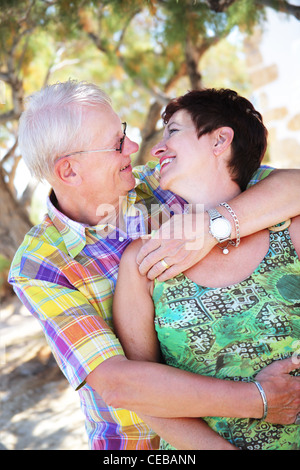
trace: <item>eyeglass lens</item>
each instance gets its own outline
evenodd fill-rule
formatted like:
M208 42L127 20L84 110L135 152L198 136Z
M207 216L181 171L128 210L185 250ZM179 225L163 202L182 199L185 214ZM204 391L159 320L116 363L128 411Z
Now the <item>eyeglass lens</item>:
M121 154L122 152L122 150L126 135L126 133L127 123L125 122L122 123L123 127L123 136L120 140L120 145L118 149L115 150L119 151Z

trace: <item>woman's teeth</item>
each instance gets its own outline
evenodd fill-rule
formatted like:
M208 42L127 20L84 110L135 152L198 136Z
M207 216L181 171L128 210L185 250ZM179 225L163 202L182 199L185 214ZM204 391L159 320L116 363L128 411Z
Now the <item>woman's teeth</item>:
M161 169L165 164L171 163L173 161L175 157L170 157L172 158L167 158L162 161L160 165Z

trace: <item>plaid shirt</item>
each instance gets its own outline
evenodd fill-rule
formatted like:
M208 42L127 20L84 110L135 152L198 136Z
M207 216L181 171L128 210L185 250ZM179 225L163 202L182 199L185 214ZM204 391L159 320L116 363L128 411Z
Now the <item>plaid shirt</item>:
M12 264L9 279L21 301L38 320L59 366L71 385L80 394L81 406L86 418L86 428L91 449L152 449L157 447L156 435L135 413L121 409L115 409L106 405L102 399L85 381L89 373L105 360L116 355L124 355L122 348L112 329L112 302L121 255L130 242L149 231L149 221L152 229L158 228L159 222L156 217L159 213L168 217L174 204L182 210L184 201L159 187L159 166L152 163L135 169L136 187L121 204L122 221L119 227L107 224L94 227L87 226L69 219L55 207L55 194L48 198L48 212L43 222L30 230L16 254ZM269 174L270 169L262 168L251 183L252 184ZM147 215L151 210L151 218Z

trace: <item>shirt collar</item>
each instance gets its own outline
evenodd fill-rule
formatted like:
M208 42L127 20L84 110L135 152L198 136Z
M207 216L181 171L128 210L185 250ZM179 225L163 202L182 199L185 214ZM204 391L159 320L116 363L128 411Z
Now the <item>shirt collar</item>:
M63 239L67 249L70 254L74 257L85 247L86 241L85 226L71 219L61 212L59 210L57 207L57 200L55 194L53 190L51 190L47 200L47 209L48 215L56 228L60 233Z
M135 177L135 188L140 187L141 187L141 190L144 184L145 186L145 176L147 180L147 178L151 173L151 186L152 190L156 190L159 186L160 178L160 164L155 162L148 162L148 164L146 165L136 167L133 169L133 173ZM147 173L148 170L148 175Z
M96 231L99 238L105 240L111 238L115 239L118 238L120 242L127 238L135 239L146 233L145 212L140 208L135 206L137 195L135 189L129 191L128 196L122 199L120 210L119 223L119 228L112 224L100 224L93 227L74 221L61 212L57 207L57 202L55 194L53 190L51 190L47 200L47 207L48 215L56 228L60 233L63 239L69 253L73 258L80 253L86 244L86 231L91 230Z

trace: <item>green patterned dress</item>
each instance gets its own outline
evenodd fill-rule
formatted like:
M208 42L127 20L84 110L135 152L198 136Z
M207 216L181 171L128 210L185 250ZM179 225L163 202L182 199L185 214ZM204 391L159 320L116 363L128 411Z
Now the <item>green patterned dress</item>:
M155 326L165 362L171 366L207 376L233 380L248 380L273 361L295 355L295 364L300 350L300 262L289 235L289 230L276 233L270 232L270 246L267 254L255 271L245 280L237 284L223 288L209 288L198 285L182 274L168 281L155 284L153 296L156 311ZM261 420L211 417L205 418L210 427L239 448L246 450L300 450L300 426L295 424L284 426L271 424ZM166 449L173 449L168 443L162 441L161 448ZM296 373L300 374L299 368Z

